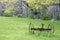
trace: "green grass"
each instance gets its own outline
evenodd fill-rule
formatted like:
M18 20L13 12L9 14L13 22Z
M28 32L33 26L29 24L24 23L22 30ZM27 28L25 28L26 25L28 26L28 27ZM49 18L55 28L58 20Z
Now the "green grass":
M35 19L34 21L34 19L24 18L10 17L0 17L0 40L60 40L60 22L56 22L44 21ZM53 24L55 28L55 32L54 33L50 33L42 32L35 31L35 34L29 33L29 28L28 30L29 27L29 23L32 22L35 26L36 27L41 27L41 23L44 23L46 28L48 24L51 23Z

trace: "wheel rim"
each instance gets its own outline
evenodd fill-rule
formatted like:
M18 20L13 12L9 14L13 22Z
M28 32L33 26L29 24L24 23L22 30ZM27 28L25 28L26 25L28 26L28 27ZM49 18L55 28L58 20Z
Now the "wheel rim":
M54 27L51 23L50 25L49 23L48 28L50 28L52 33L54 33Z
M29 25L29 32L34 32L30 29L33 28L34 28L34 26L31 22Z

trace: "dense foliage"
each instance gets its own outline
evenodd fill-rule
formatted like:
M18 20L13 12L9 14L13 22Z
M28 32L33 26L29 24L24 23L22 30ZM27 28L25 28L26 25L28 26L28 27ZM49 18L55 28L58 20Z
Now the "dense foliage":
M27 3L28 3L29 7L27 7L25 6L25 7L22 7L22 4L25 4L23 2L21 2L22 0L0 0L0 2L1 3L0 6L2 6L2 7L0 7L1 9L0 9L0 12L2 10L4 11L4 14L5 16L13 16L13 15L17 15L18 17L23 17L23 15L28 15L28 12L27 11L29 10L29 13L30 13L29 17L34 18L34 17L37 18L37 17L45 20L46 19L48 20L51 19L51 17L53 15L53 12L52 15L49 15L49 11L51 11L50 9L54 8L55 6L50 6L49 8L47 5L51 5L51 4L58 4L59 3L59 0L26 0ZM36 17L34 13L36 12L34 11L35 8L37 10L37 16ZM23 12L22 12L22 8L24 10L24 14L23 14ZM32 9L32 10L28 8L31 7ZM44 16L41 15L44 14ZM25 7L26 7L26 8ZM24 9L25 8L25 9ZM25 9L26 9L26 10ZM0 13L1 14L1 13ZM17 14L18 14L18 15ZM48 15L47 15L48 14ZM46 16L45 16L46 15ZM57 16L56 17L57 17Z
M42 7L38 4L46 4L44 5L49 4L47 5L54 3L59 3L59 0L27 0L28 4L31 6L36 8L37 9Z

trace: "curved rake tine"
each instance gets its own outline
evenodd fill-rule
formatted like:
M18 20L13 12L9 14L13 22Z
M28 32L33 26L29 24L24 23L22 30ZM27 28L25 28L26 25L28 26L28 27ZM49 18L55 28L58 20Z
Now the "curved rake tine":
M29 25L29 33L30 31L31 22Z

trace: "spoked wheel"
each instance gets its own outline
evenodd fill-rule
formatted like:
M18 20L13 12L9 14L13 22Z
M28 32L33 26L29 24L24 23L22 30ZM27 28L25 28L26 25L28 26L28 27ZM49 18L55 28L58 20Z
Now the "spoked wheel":
M35 31L31 29L35 27L34 26L31 22L29 25L29 32L35 33L33 32Z
M54 26L51 24L49 24L48 27L48 29L51 29L51 32L54 33Z

